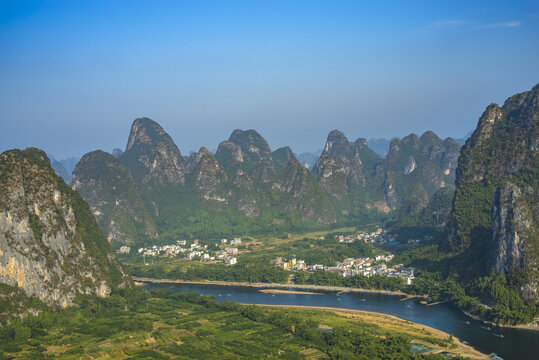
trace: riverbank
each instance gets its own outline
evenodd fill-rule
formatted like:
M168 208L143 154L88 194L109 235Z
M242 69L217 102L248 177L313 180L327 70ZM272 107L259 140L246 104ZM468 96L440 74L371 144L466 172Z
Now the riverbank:
M405 297L400 300L404 301L414 299L424 299L420 303L427 306L434 306L443 302L432 303L428 296L417 295L409 294L399 291L374 290L368 289L342 287L304 284L302 285L293 284L265 283L232 282L207 280L197 281L147 278L131 276L135 283L142 285L145 283L181 284L219 285L220 286L237 286L257 288L282 289L298 289L299 291L288 290L287 294L302 294L300 290L334 292L341 293L350 292L361 293L380 294ZM496 324L491 321L483 320L476 315L473 315L463 310L460 310L467 316L475 320L481 321L486 324L503 328L515 328L535 331L539 331L539 322L537 321L531 324L512 325Z
M352 288L332 286L312 285L306 284L302 285L292 284L266 283L231 282L221 281L213 281L209 280L201 281L176 280L168 279L158 279L138 277L132 276L132 278L135 282L148 283L179 284L193 284L231 286L237 286L257 288L291 289L323 291L332 292L352 292L363 293L380 294L396 296L409 296L405 293L400 291L372 290L368 289ZM290 293L299 293L294 291L290 291Z
M352 316L368 323L373 323L386 328L390 328L394 329L396 326L411 327L418 331L426 331L430 333L434 336L442 340L447 339L450 335L440 330L424 325L411 322L394 315L380 312L355 309L315 306L293 305L281 305L251 304L262 307L293 308L308 310L328 311L340 316L348 317ZM453 341L456 347L451 349L429 343L425 345L429 345L433 350L429 352L433 354L438 353L447 352L451 354L460 355L475 360L490 359L490 356L478 350L472 346L463 343L457 337L453 337ZM415 343L424 343L417 340L411 340Z
M292 294L311 295L323 295L323 293L306 291L298 291L275 289L260 289L259 291L263 293L272 294Z
M539 320L537 320L530 324L511 325L503 324L499 324L492 321L490 321L484 320L479 317L480 316L474 315L464 310L461 310L461 312L470 318L477 321L481 321L482 323L495 327L506 328L525 329L523 330L539 331Z

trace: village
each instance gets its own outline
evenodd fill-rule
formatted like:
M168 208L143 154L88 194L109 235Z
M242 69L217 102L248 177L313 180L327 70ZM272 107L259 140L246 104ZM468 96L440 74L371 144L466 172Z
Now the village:
M393 244L397 243L398 234L393 235L389 233L381 228L377 228L377 230L373 232L362 232L358 233L354 236L350 235L336 235L335 237L337 238L339 243L352 243L357 240L362 241L366 243L377 244Z
M339 243L352 243L357 240L372 244L397 244L398 234L391 234L381 228L377 228L377 230L373 232L360 232L353 236L351 235L336 235L335 237L338 239ZM415 238L411 238L405 241L407 244L416 245L420 244L423 241L427 242L433 239L433 236L429 235L424 235L423 239Z
M238 245L241 245L242 241L241 238L235 238L229 242L227 239L222 239L219 243L215 243L215 247L219 250L208 250L208 245L200 245L198 240L194 240L188 247L186 240L179 240L174 244L159 246L155 245L136 249L137 253L142 255L144 259L144 263L147 265L145 258L148 256L155 257L159 256L166 257L177 257L184 258L189 260L207 262L214 262L221 261L227 265L233 265L237 263L237 256L239 252ZM128 246L122 246L116 251L120 254L129 254L132 249Z
M414 278L414 268L405 268L402 264L391 266L386 264L393 259L394 255L388 254L386 255L378 255L373 258L366 257L358 258L348 258L332 266L317 264L306 264L304 260L293 257L285 260L281 257L275 258L275 265L285 270L292 271L304 271L308 272L325 271L334 272L346 277L360 275L369 277L375 275L404 278L406 285L411 285ZM137 253L143 256L146 266L146 257L174 257L194 261L199 261L209 263L216 263L220 262L230 266L236 264L239 251L238 246L242 244L242 239L238 237L231 240L223 239L213 244L209 250L207 245L200 245L198 239L189 244L186 240L179 240L174 244L160 246L156 245L138 248ZM375 232L361 232L355 235L336 235L335 237L339 243L351 243L357 240L372 244L396 243L397 235L391 234L379 227ZM128 246L122 246L117 251L118 253L129 254L132 249Z
M369 257L357 258L347 258L344 261L333 266L326 266L319 264L307 265L304 260L292 258L284 260L280 257L275 260L275 264L285 270L294 271L305 271L309 272L324 271L334 272L338 273L344 277L360 275L369 277L375 275L379 275L391 277L402 277L407 285L411 285L414 278L414 268L405 268L402 264L389 266L385 263L392 260L394 255L390 254L388 255L377 255L374 259Z

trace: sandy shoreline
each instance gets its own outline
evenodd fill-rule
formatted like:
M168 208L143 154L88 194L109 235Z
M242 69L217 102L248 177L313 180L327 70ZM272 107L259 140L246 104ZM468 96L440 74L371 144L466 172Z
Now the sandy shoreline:
M399 296L406 296L406 293L398 291L374 290L355 288L339 287L333 286L311 285L282 284L276 283L258 283L236 282L214 281L206 280L208 281L194 281L182 280L160 279L145 278L132 276L132 279L137 282L152 283L177 284L191 284L235 286L240 286L258 288L289 289L296 289L313 290L333 292L353 292L364 293L381 294ZM298 292L290 290L290 293L298 293Z
M293 291L289 290L273 289L260 289L259 292L271 294L293 294L312 295L323 295L323 293L312 292L306 291Z

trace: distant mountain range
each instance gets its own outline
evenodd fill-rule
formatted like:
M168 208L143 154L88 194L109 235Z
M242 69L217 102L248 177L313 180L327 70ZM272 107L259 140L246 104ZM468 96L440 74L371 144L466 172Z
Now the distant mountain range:
M133 122L124 153L115 149L114 155L98 150L84 155L73 171L73 190L55 174L45 153L38 149L10 150L0 154L0 281L48 304L69 306L77 293L107 295L115 287L130 286L130 281L112 252L111 244L151 243L154 239L177 240L181 238L299 230L314 226L356 225L361 223L394 219L403 224L416 222L446 230L439 244L440 254L429 253L431 265L442 268L466 282L484 281L479 276L494 274L529 303L537 303L539 283L539 84L531 90L508 98L502 106L490 104L480 118L476 129L462 148L451 138L441 139L431 131L391 140L385 159L369 148L367 139L359 138L352 142L340 131L331 130L322 151L311 170L297 159L289 146L272 151L264 138L254 130L234 130L228 139L220 143L214 155L205 148L184 157L172 139L159 124L145 117Z
M72 175L76 165L81 158L73 157L69 158L60 160L55 159L51 154L47 154L49 159L50 159L51 165L54 170L58 176L62 177L67 184L71 183Z
M172 139L158 123L146 117L133 122L125 151L115 150L113 155L98 150L84 155L73 172L73 186L89 203L98 222L110 241L116 244L145 242L159 235L172 238L247 232L288 231L316 225L349 224L380 218L404 204L411 191L422 193L420 208L426 207L436 191L454 183L456 165L460 147L453 139L439 139L433 132L427 132L419 137L414 134L392 141L385 159L369 148L367 140L361 138L351 143L344 134L336 130L329 133L324 149L318 153L303 153L296 157L290 147L282 147L272 152L266 140L254 130L234 130L228 139L220 143L214 155L205 148L184 157Z

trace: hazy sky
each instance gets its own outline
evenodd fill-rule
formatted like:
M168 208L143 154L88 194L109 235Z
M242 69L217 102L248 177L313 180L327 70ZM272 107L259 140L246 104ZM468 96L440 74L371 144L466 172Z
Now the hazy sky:
M337 127L350 138L399 136L432 129L441 136L461 136L474 127L484 108L491 102L502 103L509 95L529 89L539 81L539 1L318 1L135 1L0 1L0 150L38 146L60 159L100 148L109 152L115 147L124 148L132 121L145 115L160 123L176 142L184 155L203 146L213 149L236 128L254 128L268 140L272 149L288 144L297 152L321 148L329 131Z

